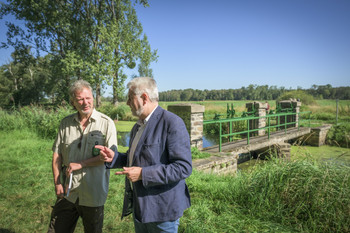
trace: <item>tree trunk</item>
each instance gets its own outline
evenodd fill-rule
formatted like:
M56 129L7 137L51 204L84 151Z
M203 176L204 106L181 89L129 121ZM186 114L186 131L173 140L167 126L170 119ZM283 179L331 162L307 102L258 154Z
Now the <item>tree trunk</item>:
M101 87L100 83L97 83L96 86L96 108L100 107L101 105Z
M113 81L113 96L112 103L114 106L118 106L118 92L117 94L118 88L118 74L116 71Z

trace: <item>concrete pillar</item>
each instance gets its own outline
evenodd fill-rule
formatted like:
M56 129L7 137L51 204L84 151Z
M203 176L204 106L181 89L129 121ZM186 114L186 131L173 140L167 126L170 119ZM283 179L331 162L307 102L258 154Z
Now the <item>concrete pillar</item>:
M281 141L274 145L256 150L252 152L253 157L257 159L257 158L265 160L266 159L272 157L282 158L285 159L290 160L291 154L291 144Z
M190 136L191 144L191 146L196 147L199 149L203 149L203 118L205 107L202 105L187 103L181 103L183 104L169 105L168 107L168 111L175 113L177 115L182 118L185 124L187 129Z
M332 126L330 125L322 125L324 126L316 127L311 129L311 133L305 137L305 142L307 145L316 146L320 147L321 146L326 144L326 140L328 131L330 130Z
M290 155L291 151L291 146L290 144L285 142L282 142L276 145L275 146L276 153L279 158L281 158L285 159L290 160L291 154Z
M280 117L280 124L284 124L286 119L287 119L287 123L293 122L297 122L296 123L287 125L287 128L296 127L298 127L299 117L299 115L298 115L300 111L301 103L300 101L293 99L289 100L283 100L277 103L277 105L280 105L282 113L283 112L289 112L296 113L292 115L288 115L287 117ZM284 129L284 127L279 127L282 129Z
M266 120L265 116L266 116L267 103L255 102L251 103L247 103L246 106L248 112L256 111L254 113L254 115L250 114L249 116L261 117L259 119L251 120L249 122L249 129L258 129L266 127ZM256 135L260 136L265 135L265 129L261 129L261 130L255 132L250 135L252 136Z

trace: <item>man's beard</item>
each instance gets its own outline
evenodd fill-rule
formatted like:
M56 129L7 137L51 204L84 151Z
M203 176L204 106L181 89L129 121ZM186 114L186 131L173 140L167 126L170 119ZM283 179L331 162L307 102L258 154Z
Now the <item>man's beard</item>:
M135 111L134 109L132 112L132 114L137 117L140 117L144 110L144 108L141 104L138 109L138 110Z
M89 115L92 111L93 109L90 105L88 109L89 110L84 110L84 106L81 111L81 112L86 115Z

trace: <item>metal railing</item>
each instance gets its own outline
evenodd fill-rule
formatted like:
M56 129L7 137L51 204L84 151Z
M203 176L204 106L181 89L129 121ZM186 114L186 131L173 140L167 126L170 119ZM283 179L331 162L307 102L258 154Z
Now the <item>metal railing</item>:
M247 144L249 146L251 135L256 132L263 130L267 131L267 135L269 140L272 132L283 130L287 133L287 129L293 127L297 125L298 131L302 122L307 122L307 127L310 127L311 123L311 111L307 111L298 113L288 112L264 115L259 117L255 116L249 116L233 118L222 119L208 120L203 120L203 125L212 124L219 124L219 152L221 152L222 146L222 139L227 137L229 142L235 139L244 139L241 137L237 137L237 135L241 136L246 134ZM265 127L257 128L251 128L250 124L254 121L261 119L261 118L265 118L267 122ZM244 131L233 132L233 122L238 122L243 120L246 127ZM228 133L223 133L223 124L229 124ZM298 115L298 117L295 116Z

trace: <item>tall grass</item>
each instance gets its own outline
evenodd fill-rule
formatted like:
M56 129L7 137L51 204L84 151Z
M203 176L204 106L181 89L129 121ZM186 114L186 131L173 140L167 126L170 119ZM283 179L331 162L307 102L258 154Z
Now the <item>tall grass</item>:
M181 220L179 232L350 232L350 168L339 164L316 162L312 160L298 158L289 162L274 160L257 167L245 173L240 173L235 176L220 176L205 174L195 171L187 180L192 200L192 207L185 211L184 216ZM72 111L67 109L59 109L48 112L34 107L11 113L0 112L0 232L45 232L49 221L51 209L55 199L51 168L51 149L53 141L51 135L55 135L60 120ZM111 171L110 188L109 194L105 207L104 232L133 232L132 218L128 217L121 221L120 216L122 205L124 186L124 177L116 176ZM83 232L80 221L75 232ZM193 151L196 157L201 158L200 151Z
M199 174L195 173L189 180L190 189L195 195L195 206L185 215L189 218L195 216L200 219L199 222L204 222L204 226L194 225L189 220L187 228L195 230L203 230L207 232L287 232L291 231L312 232L350 232L350 220L348 216L350 212L350 197L348 193L350 189L350 168L345 166L339 166L332 164L317 163L304 160L289 162L275 160L255 169L250 173L242 173L235 177L214 177L210 175ZM233 218L238 222L243 221L248 225L234 224Z
M181 218L179 232L312 232L350 232L350 217L350 167L333 164L326 164L298 158L289 162L285 161L273 160L244 173L239 173L235 176L221 176L206 174L194 170L192 175L187 180L191 195L192 205ZM51 169L51 153L52 140L37 137L35 133L27 130L17 130L4 132L0 130L0 232L46 232L52 206L55 200ZM120 221L124 189L124 178L120 176L115 176L112 170L111 175L109 193L105 208L104 232L134 232L131 215ZM76 232L83 232L80 219Z
M339 146L347 148L350 148L350 122L346 123L343 123L336 125L333 126L330 130L327 135L327 143L328 145Z
M27 129L31 130L39 135L44 138L48 138L52 139L56 136L59 126L61 120L68 115L74 112L71 108L60 107L55 109L51 109L47 110L39 106L27 106L14 111L6 112L0 109L0 130L7 131L17 129Z

